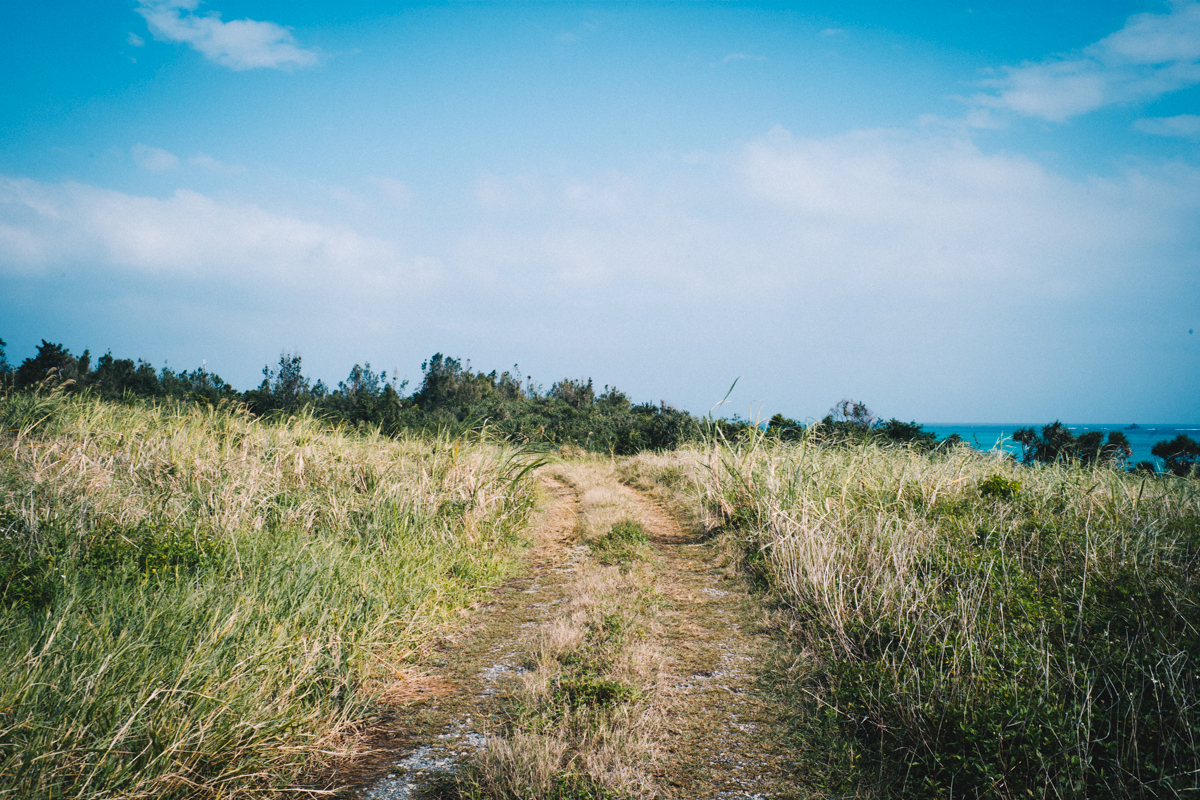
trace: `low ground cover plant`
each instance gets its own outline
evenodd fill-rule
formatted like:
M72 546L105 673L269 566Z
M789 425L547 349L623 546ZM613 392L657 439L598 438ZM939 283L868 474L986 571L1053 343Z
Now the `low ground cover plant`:
M1020 464L963 447L936 452L871 445L831 448L803 438L793 442L714 443L689 454L635 457L628 470L640 481L662 472L677 487L684 471L710 527L730 539L781 609L780 626L795 654L774 680L795 700L796 752L808 754L799 768L811 784L836 793L869 790L897 796L1175 797L1200 792L1200 487L1193 480L1128 473L1097 464Z
M350 752L357 727L370 712L372 682L384 679L447 615L503 575L534 501L528 459L512 447L443 438L384 437L369 431L334 429L308 415L273 421L254 420L239 406L115 403L79 396L15 394L0 398L0 760L0 796L25 798L263 796L301 785L318 787L325 764Z
M641 524L633 520L624 519L614 523L604 535L590 544L592 551L603 564L614 564L627 563L641 557L649 540L647 533Z

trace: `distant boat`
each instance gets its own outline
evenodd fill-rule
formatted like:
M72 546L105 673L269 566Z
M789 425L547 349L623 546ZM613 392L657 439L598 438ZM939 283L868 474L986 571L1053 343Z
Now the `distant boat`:
M1136 430L1141 428L1138 424L1134 423L1127 426L1126 425L1126 430Z

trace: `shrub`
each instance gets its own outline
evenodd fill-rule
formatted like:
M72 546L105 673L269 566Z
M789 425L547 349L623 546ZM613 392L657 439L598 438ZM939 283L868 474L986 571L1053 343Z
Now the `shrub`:
M980 494L984 497L991 497L1002 500L1008 500L1016 497L1020 492L1022 485L1020 481L1008 478L998 473L994 473L979 483Z
M609 564L629 561L639 557L641 547L648 543L649 539L644 527L638 522L631 520L622 520L613 524L607 533L591 545L593 551L602 563Z
M1178 476L1186 476L1192 473L1200 464L1200 444L1185 435L1181 434L1174 439L1167 442L1157 442L1151 450L1152 455L1162 458L1168 470Z

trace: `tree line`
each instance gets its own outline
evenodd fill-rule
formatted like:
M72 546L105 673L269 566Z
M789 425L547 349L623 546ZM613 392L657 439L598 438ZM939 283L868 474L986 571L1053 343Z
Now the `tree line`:
M275 366L264 366L260 386L241 392L204 367L177 372L165 366L157 371L147 360L117 359L109 352L93 361L88 350L77 356L61 345L42 340L35 355L15 367L6 362L4 341L0 339L0 385L20 391L53 384L67 391L87 391L108 400L155 399L209 403L241 403L254 415L289 414L306 411L335 423L375 427L392 436L401 432L482 427L516 442L574 446L590 451L626 455L646 450L670 449L713 435L733 440L745 437L760 426L765 437L786 441L808 438L827 445L900 444L926 450L948 449L961 442L956 433L942 440L918 423L877 417L863 402L847 399L838 402L818 424L810 426L777 413L763 426L743 419L702 419L665 403L635 403L616 387L597 388L591 379L563 378L546 390L517 371L474 371L469 362L437 353L422 363L421 385L406 395L407 385L366 364L354 364L345 380L332 387L304 375L301 355L283 352ZM1074 434L1057 420L1040 431L1025 427L1014 434L1026 464L1068 462L1125 466L1133 450L1121 431ZM1173 441L1157 443L1152 451L1174 475L1191 475L1200 465L1200 445L1182 434ZM1137 467L1154 470L1154 465L1144 462Z
M260 386L241 392L205 367L177 372L166 366L157 371L148 361L114 358L110 352L93 361L89 350L75 356L63 345L42 340L34 356L14 367L5 360L5 343L0 339L0 382L19 392L53 385L70 392L86 391L108 400L158 399L208 403L240 403L257 416L308 412L334 423L375 427L392 436L407 430L419 431L484 427L513 441L576 446L587 450L625 455L648 449L671 449L701 436L701 420L666 403L636 403L613 386L598 390L591 379L562 379L547 390L516 372L478 372L467 362L437 353L422 363L422 384L406 395L407 385L366 364L355 364L346 379L333 388L304 374L301 355L284 352L275 366L265 366ZM734 433L747 423L724 423Z

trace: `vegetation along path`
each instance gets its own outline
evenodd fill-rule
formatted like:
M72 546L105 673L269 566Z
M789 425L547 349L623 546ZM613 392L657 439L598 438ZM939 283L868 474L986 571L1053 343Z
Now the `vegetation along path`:
M383 696L392 709L380 727L375 759L357 764L355 796L377 798L730 798L787 797L787 762L778 748L786 740L778 711L757 685L755 669L771 639L754 633L763 611L721 553L658 501L619 482L609 461L569 460L545 468L540 478L549 498L533 531L528 568L475 607L463 623L437 641Z

